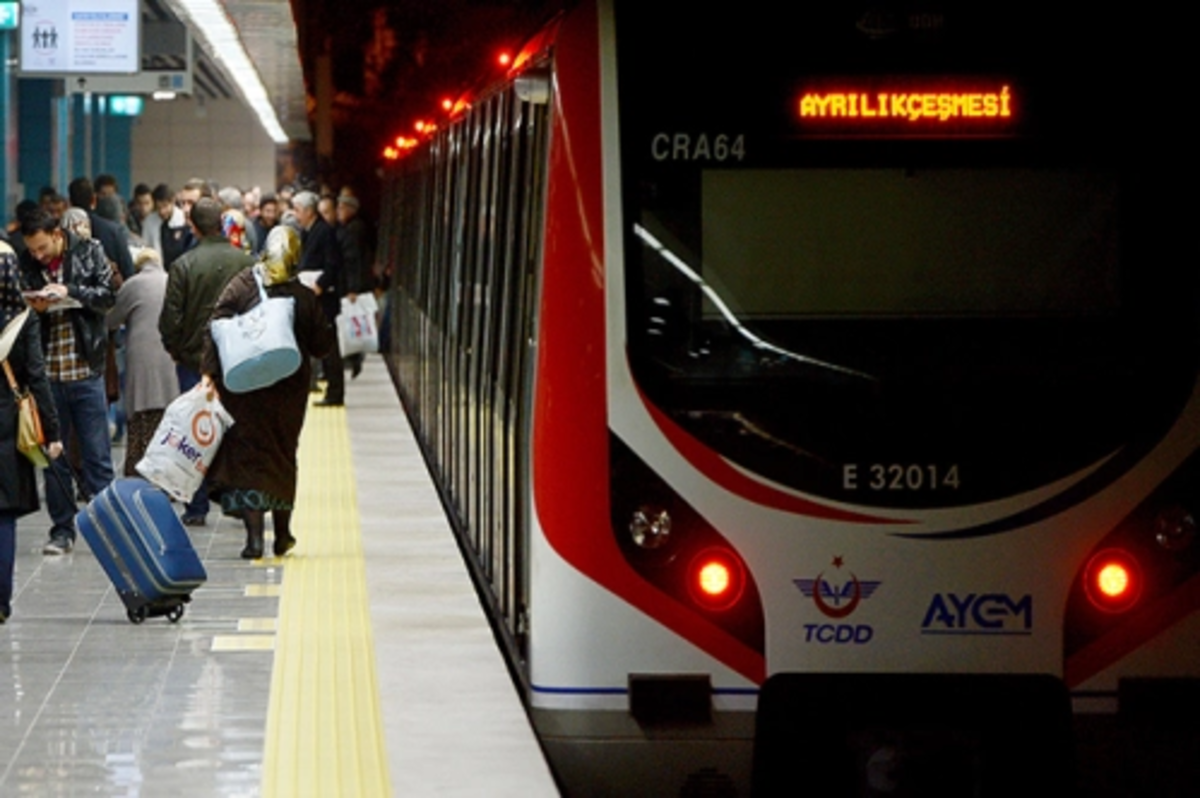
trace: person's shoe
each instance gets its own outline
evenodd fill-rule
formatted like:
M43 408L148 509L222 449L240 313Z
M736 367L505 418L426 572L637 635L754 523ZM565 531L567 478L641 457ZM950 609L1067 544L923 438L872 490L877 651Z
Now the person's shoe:
M180 518L184 526L193 527L202 527L206 525L206 515L200 515L185 514Z
M73 548L73 541L65 537L53 537L43 546L42 553L45 555L63 555L71 552Z
M362 356L355 358L351 361L351 378L354 379L360 375L363 369L363 360Z
M242 559L253 560L262 558L264 551L264 541L261 533L258 535L247 534L246 543L240 555Z
M296 538L289 533L278 534L277 532L273 544L273 551L276 557L283 557L289 553L296 545Z
M326 398L314 402L314 406L321 407L344 407L344 400L333 400Z

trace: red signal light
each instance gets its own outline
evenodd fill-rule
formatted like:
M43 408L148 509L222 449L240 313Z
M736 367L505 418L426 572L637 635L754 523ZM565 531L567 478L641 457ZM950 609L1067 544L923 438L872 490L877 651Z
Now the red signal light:
M1085 590L1092 603L1098 608L1107 612L1123 612L1133 607L1138 601L1141 595L1143 584L1141 569L1134 557L1126 552L1114 549L1099 552L1093 556L1085 570Z
M716 610L724 610L733 606L741 597L744 591L746 579L743 565L734 553L725 549L708 549L693 558L689 567L688 577L690 594L696 602L707 609Z
M509 52L505 51L505 52L500 53L497 59L499 65L503 67L507 67L511 64L512 60L512 56Z

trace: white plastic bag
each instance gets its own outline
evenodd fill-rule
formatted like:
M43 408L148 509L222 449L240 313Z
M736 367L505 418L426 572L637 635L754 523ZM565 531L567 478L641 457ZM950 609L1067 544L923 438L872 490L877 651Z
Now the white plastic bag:
M337 326L340 350L343 357L358 354L378 351L378 331L376 322L377 304L372 293L357 294L355 302L346 297L341 298L340 314L337 318Z
M204 384L199 384L178 397L166 409L162 419L142 458L134 467L142 476L180 501L188 502L199 487L216 454L225 432L234 422L214 393L210 399Z

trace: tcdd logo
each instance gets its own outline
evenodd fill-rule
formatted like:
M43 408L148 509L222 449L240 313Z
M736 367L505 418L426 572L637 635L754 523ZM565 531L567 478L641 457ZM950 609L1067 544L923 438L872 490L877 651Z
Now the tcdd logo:
M954 593L940 593L933 596L922 623L922 634L963 635L1030 635L1033 622L1032 595L1025 595L1016 599L1006 594L999 593L958 595Z
M847 572L848 578L837 582L828 580L823 570L814 579L794 579L794 583L807 598L811 598L820 612L827 617L836 620L845 618L855 611L862 601L870 598L881 584L879 580L866 581L860 580L851 572ZM804 624L806 643L863 645L873 638L873 629L870 625L832 624ZM844 563L842 556L836 556L831 564L840 571Z

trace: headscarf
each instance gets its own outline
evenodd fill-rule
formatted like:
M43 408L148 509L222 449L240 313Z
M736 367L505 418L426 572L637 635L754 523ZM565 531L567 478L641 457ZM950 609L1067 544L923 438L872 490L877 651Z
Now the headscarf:
M249 251L249 241L246 235L246 225L245 218L241 211L233 209L226 209L221 215L222 232L234 248Z
M278 225L269 232L261 257L265 285L273 285L285 282L295 278L300 259L300 235L287 225Z
M91 223L86 211L77 207L71 207L64 212L61 222L61 226L64 230L68 230L81 239L90 239L92 236Z

